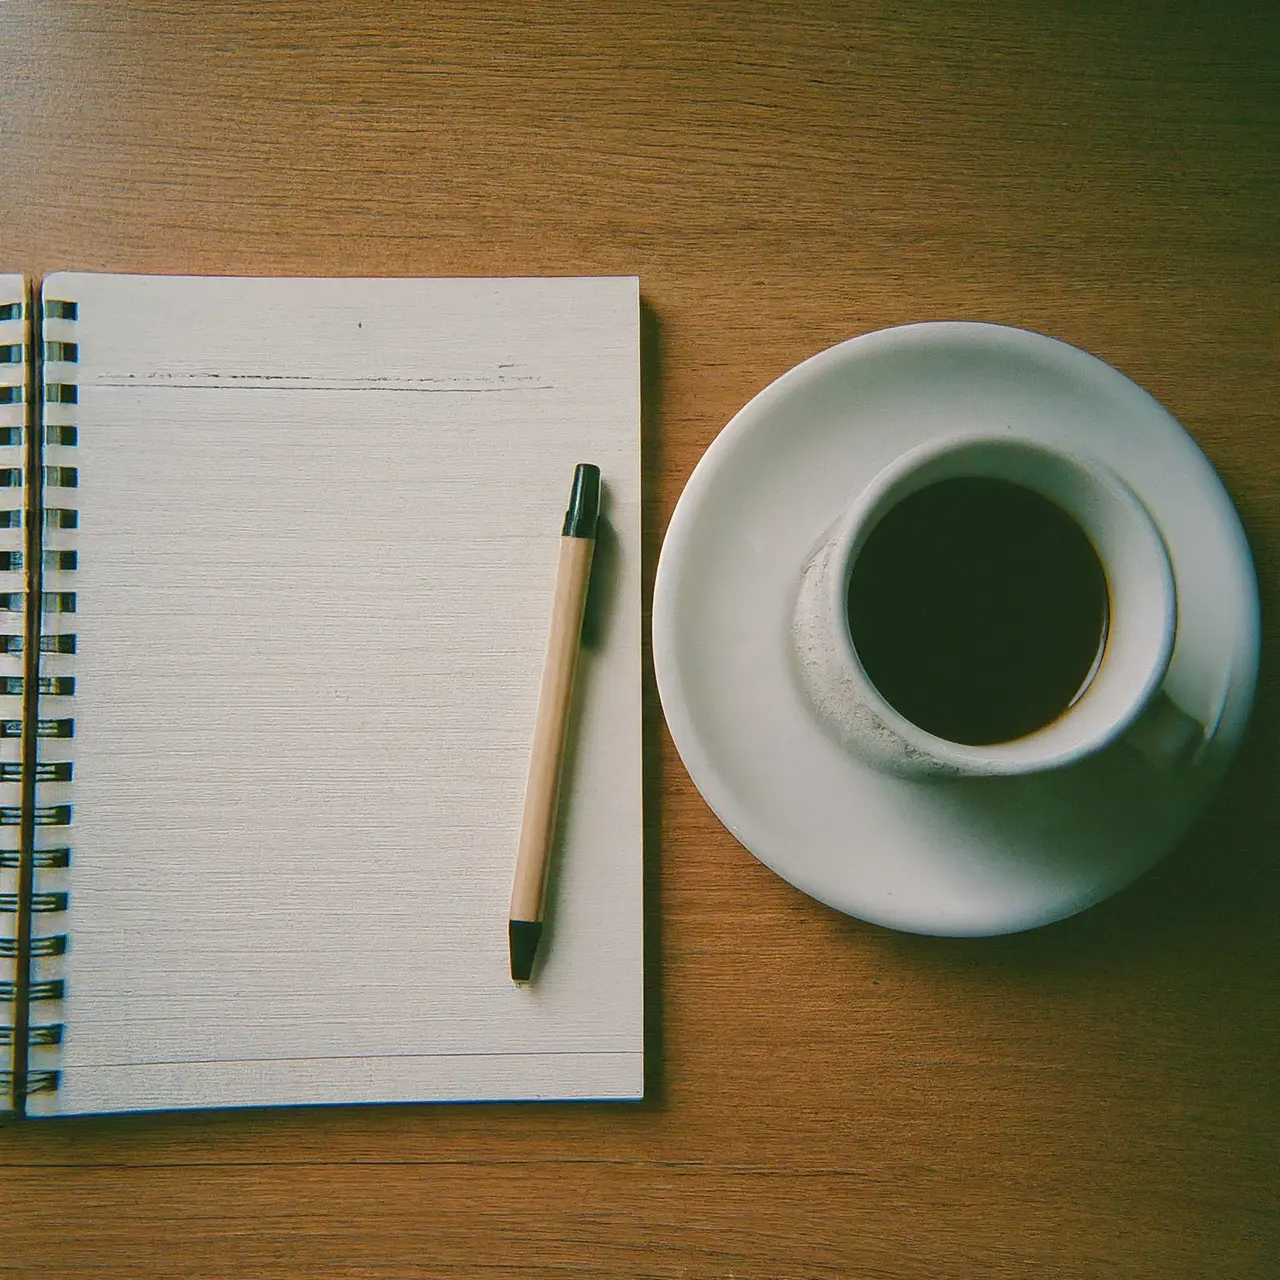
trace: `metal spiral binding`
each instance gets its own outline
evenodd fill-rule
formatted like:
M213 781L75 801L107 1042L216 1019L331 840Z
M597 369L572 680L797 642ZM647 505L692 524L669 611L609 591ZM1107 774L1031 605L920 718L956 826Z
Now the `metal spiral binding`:
M61 653L74 654L76 650L76 634L63 634L61 635L41 635L40 640L40 651L44 653ZM23 636L14 634L0 634L0 654L21 654L23 650ZM77 565L74 552L57 554L68 554L73 558L58 566L63 569L75 569Z
M62 1024L47 1024L36 1026L29 1026L27 1042L29 1046L37 1046L56 1045L61 1043L64 1028ZM14 1029L10 1026L0 1025L0 1046L7 1046L13 1044Z
M61 979L30 982L27 991L27 999L31 1002L57 1001L63 999L65 992L65 982ZM13 1002L16 997L16 983L8 981L0 981L0 1002Z
M26 701L24 640L28 558L24 514L28 502L23 483L30 472L29 426L37 410L36 381L32 368L31 313L22 302L0 303L0 447L0 536L6 544L0 551L0 609L13 616L4 619L0 644L0 717L19 715ZM13 845L0 850L0 915L12 917L0 940L0 956L15 962L4 967L5 980L0 982L0 1001L12 1005L12 1010L0 1008L0 1044L13 1046L0 1073L0 1107L22 1108L21 1092L29 1096L36 1084L31 1057L34 1025L26 1001L18 1005L19 990L28 998L32 943L31 915L18 915L18 905L24 886L22 816L22 744L7 738L0 745L4 805L0 805L0 826L18 829L3 837ZM14 1042L19 1036L24 1042L21 1051ZM23 1071L22 1088L14 1076Z
M37 736L41 738L74 738L74 720L70 718L46 719L37 720ZM0 738L20 739L22 735L22 720L2 720L0 724Z
M65 868L70 866L70 856L71 852L69 847L54 848L35 850L33 857L33 864L36 869L47 868ZM0 869L18 867L20 856L18 850L0 850Z
M77 405L76 367L81 352L76 336L77 304L47 297L42 301L43 329L39 336L42 357L43 407L38 457L27 462L30 482L41 481L40 564L32 564L32 589L39 591L39 652L27 656L29 679L35 679L38 702L34 772L36 800L29 818L34 831L33 861L40 874L29 904L32 918L46 921L68 911L71 896L68 874L72 851L67 837L74 815L72 796L74 720L75 672L78 551L75 545L79 520L74 498L79 487ZM31 1002L62 1001L66 982L60 959L68 951L68 932L54 932L46 926L38 932L32 927L29 947L32 963L28 992ZM57 1056L62 1040L62 1024L54 1017L28 1020L27 1094L56 1091L58 1085ZM47 840L57 841L55 847L42 847Z
M38 1070L26 1072L26 1096L47 1093L56 1093L60 1079L60 1073L56 1070ZM0 1071L0 1094L10 1094L13 1088L13 1073L8 1071Z
M50 696L74 696L75 688L74 677L60 676L56 677L39 677L38 688L39 693ZM0 680L0 696L22 696L25 686L25 678L21 676L2 676Z
M55 762L38 762L36 768L36 782L55 781L71 781L73 774L73 763L69 761L59 761ZM0 766L0 781L21 782L21 762L2 762ZM0 860L0 867L5 864ZM46 692L42 687L41 692Z
M0 530L20 531L0 553L0 573L25 574L24 580L0 579L0 786L15 787L0 794L0 829L18 828L18 848L0 848L0 918L12 914L18 921L11 938L0 938L0 955L17 961L10 981L0 981L0 1002L13 1004L13 1018L0 1021L0 1043L12 1046L11 1071L0 1073L0 1088L19 1114L33 1095L57 1093L60 1075L56 1062L65 1027L55 1018L33 1018L34 1006L63 1000L67 983L59 959L68 953L69 934L37 931L34 922L69 911L71 845L45 846L48 836L64 841L73 821L71 748L76 726L69 701L77 692L74 672L77 550L72 544L79 519L73 500L80 478L74 450L78 445L76 367L81 353L75 330L77 303L32 294L25 314L20 304L0 304L0 319L22 320L25 350L12 351L18 338L0 326L0 363L26 360L26 385L0 401L19 407L0 411L0 448L11 445L11 452L0 455ZM25 484L39 490L7 500L6 493ZM24 429L16 427L18 413L25 413Z
M69 804L57 805L37 806L34 811L35 826L70 826L72 817L72 810ZM0 826L20 826L22 817L22 806L0 805Z
M34 937L30 940L30 956L54 956L66 954L68 940L65 934ZM18 953L16 940L11 938L0 939L0 957L16 957Z
M34 892L30 898L30 910L33 914L46 913L58 913L66 911L69 899L68 893L61 891ZM0 893L0 913L14 914L19 910L20 896L16 893Z

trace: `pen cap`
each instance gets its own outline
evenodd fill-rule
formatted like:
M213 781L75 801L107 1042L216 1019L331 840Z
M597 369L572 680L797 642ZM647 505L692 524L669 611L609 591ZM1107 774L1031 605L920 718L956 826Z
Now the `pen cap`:
M593 464L578 464L575 471L569 502L562 529L562 536L592 539L596 538L600 503L600 468Z

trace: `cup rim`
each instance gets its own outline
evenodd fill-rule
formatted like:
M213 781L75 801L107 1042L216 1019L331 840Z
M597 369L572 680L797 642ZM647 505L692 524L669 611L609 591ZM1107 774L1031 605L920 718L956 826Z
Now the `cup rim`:
M840 521L831 543L833 562L841 567L828 578L827 608L834 610L841 652L868 709L911 749L953 771L989 775L1011 775L1058 767L1075 762L1103 748L1130 727L1162 683L1171 658L1176 628L1176 595L1167 549L1145 506L1110 468L1075 451L990 433L977 433L917 446L883 468L856 497ZM1024 455L1035 455L1075 469L1108 493L1147 542L1156 571L1162 624L1145 661L1141 680L1134 682L1123 706L1090 733L1071 735L1065 731L1106 662L1107 639L1085 687L1069 706L1044 725L1011 741L988 744L965 744L930 733L899 712L880 692L863 667L849 630L846 601L857 548L890 510L916 490L906 484L932 462L989 449ZM1108 595L1114 605L1110 564L1095 545L1107 580ZM1084 528L1077 512L1066 513ZM1042 495L1062 505L1053 494ZM935 482L925 478L919 488Z

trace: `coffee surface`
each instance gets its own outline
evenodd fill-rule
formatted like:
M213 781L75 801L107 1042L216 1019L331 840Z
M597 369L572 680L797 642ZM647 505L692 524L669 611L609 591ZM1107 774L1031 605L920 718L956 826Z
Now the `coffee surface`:
M932 734L959 743L979 745L1016 740L1050 723L1076 699L1088 682L1107 637L1108 597L1105 572L1088 537L1057 504L1019 485L997 479L961 478L939 481L905 498L876 524L854 562L847 597L849 631L866 674L884 698L907 719Z

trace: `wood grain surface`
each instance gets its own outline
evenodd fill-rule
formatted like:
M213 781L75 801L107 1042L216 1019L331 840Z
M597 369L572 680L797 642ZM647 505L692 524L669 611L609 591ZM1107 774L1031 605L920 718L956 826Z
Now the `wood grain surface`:
M1280 608L1277 176L1280 172L1280 8L1248 3L923 0L920 4L649 0L541 3L253 0L0 0L0 264L6 269L290 274L638 273L647 308L645 450L649 573L683 481L725 420L777 373L836 340L904 320L969 317L1029 326L1093 350L1150 389L1196 436L1235 498L1256 552L1267 629ZM1120 897L1062 925L1006 939L962 943L897 935L848 920L807 900L758 864L713 820L674 755L650 681L647 754L650 1099L640 1106L407 1107L157 1116L14 1126L0 1132L0 1275L219 1277L441 1276L1270 1278L1280 1273L1280 793L1280 686L1266 646L1252 736L1218 801L1172 858Z

